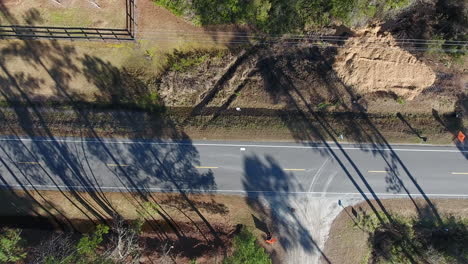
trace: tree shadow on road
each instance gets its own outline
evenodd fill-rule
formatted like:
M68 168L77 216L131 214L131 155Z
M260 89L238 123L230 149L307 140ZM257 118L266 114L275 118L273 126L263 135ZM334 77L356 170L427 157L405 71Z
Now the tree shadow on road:
M298 64L293 62L287 55L283 57L275 55L270 58L266 58L257 66L265 82L265 88L270 90L273 98L277 98L279 94L284 97L289 109L294 109L300 114L302 122L291 124L290 130L294 133L296 140L316 142L309 146L314 146L319 142L326 150L317 150L323 155L329 155L338 163L343 172L375 213L380 223L393 223L393 218L380 200L379 196L374 190L373 184L369 183L363 170L348 151L338 140L340 132L334 130L334 124L338 122L347 127L346 136L349 141L355 142L361 146L361 151L370 153L377 159L383 160L389 175L387 176L388 190L406 193L421 214L421 206L414 201L415 194L407 190L410 184L419 191L416 195L424 197L426 205L430 209L437 220L442 221L430 198L426 194L406 165L392 146L382 134L366 112L366 108L361 105L359 95L354 93L353 89L345 85L337 76L331 66L330 55L334 55L332 50L308 49L303 51L307 54L312 66L308 71L314 75L317 71L326 85L322 87L311 87L300 81L295 71ZM311 94L326 100L324 96L324 89L329 97L336 98L344 114L340 115L328 115L316 110L310 103L308 98ZM407 257L414 260L409 251ZM375 200L376 204L369 202Z
M316 254L322 257L328 263L330 263L327 258L317 244L307 227L297 214L293 213L297 204L297 193L304 192L303 188L293 174L287 173L283 170L275 159L270 156L260 157L255 155L251 155L244 158L244 174L243 183L244 189L247 193L247 199L250 205L257 213L266 218L274 237L278 237L281 246L283 250L288 251L301 248L309 254Z
M0 50L0 76L1 94L8 107L2 108L1 113L6 123L2 124L2 128L12 135L11 141L3 141L3 155L9 155L8 159L2 158L2 162L9 167L14 166L2 179L7 184L13 184L34 195L34 186L45 186L49 189L58 189L72 205L93 223L106 222L120 213L108 199L106 193L110 190L128 192L135 207L145 211L148 203L157 205L151 214L145 214L160 237L159 241L169 241L174 244L204 243L207 248L220 250L221 254L226 254L227 234L211 224L190 197L192 193L216 191L213 171L201 173L194 167L200 164L198 151L192 144L190 138L174 124L170 118L163 114L164 106L152 94L152 87L124 69L119 69L110 63L89 55L79 56L71 45L53 41L22 40L13 42ZM186 219L206 240L202 242L193 239L179 227L179 219L174 219L150 193L161 190L178 193L180 201L197 217L186 215ZM114 125L135 138L167 138L182 144L147 144L143 140L123 149L122 144L109 143L101 135L116 136ZM70 87L75 74L82 74L99 89L98 104L91 103ZM46 74L40 77L27 73L10 71L9 61L21 59ZM43 82L42 77L52 81L54 94L49 102L40 97L33 97L33 91ZM74 142L65 142L58 135L80 135L81 139ZM23 166L9 165L18 161L35 162L34 166ZM161 218L171 231L162 228L154 218ZM61 130L70 127L76 128L72 131ZM176 234L176 238L167 235L168 232ZM131 166L113 166L126 163ZM26 135L27 140L18 140ZM108 176L112 181L103 179Z

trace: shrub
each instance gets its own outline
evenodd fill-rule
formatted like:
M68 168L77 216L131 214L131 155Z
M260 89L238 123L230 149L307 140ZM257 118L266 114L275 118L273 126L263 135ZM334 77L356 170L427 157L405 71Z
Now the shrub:
M265 250L257 244L255 236L245 228L234 238L233 247L234 245L234 252L232 256L225 259L223 263L226 264L242 264L246 263L265 264L271 264L271 260Z
M26 257L26 253L22 246L21 231L18 229L5 229L0 236L0 262L3 263L17 262Z
M347 24L351 22L351 18L365 20L369 18L373 18L376 14L396 9L400 9L409 5L410 0L387 0L383 1L367 0L291 0L287 1L281 0L194 0L190 1L186 0L154 0L156 4L167 8L177 15L187 16L187 14L194 14L189 18L196 23L201 25L216 24L228 24L232 23L243 24L247 23L253 25L267 33L287 33L291 32L302 31L307 28L316 27L327 26L334 20Z

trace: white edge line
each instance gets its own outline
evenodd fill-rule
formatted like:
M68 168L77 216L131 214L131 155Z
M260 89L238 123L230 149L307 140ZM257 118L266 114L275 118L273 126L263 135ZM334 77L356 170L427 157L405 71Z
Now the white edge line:
M2 138L0 141L19 141L42 142L49 142L72 143L92 143L115 144L133 144L156 145L179 145L202 146L234 147L247 147L270 148L279 148L302 149L324 149L341 150L339 149L348 150L360 150L383 151L390 151L413 152L435 152L458 153L468 153L468 150L451 150L443 149L439 150L433 149L423 149L387 148L345 147L341 147L312 146L297 146L275 145L259 145L255 144L251 145L247 144L232 144L210 143L194 143L172 142L156 142L134 141L124 141L92 140L77 140L55 139L27 139L23 138L7 139ZM442 147L450 147L448 146L439 146Z
M145 188L125 187L118 187L120 186L112 187L108 186L98 187L93 186L89 187L81 186L48 185L32 185L26 184L22 185L16 184L0 184L0 186L5 187L16 187L39 188L59 189L62 188L66 189L83 190L98 190L102 189L109 190L126 190L130 191L139 190L144 190L164 192L179 192L181 191L191 193L242 193L246 194L251 193L261 193L282 194L286 195L291 194L313 194L346 195L355 195L362 196L362 193L343 192L344 193L336 192L307 192L303 191L287 192L265 191L260 190L256 191L236 190L203 190L185 189L175 190L152 187ZM364 195L368 196L372 195L381 196L400 196L402 197L411 195L412 196L423 196L423 194L403 194L381 193L363 193ZM468 199L468 194L424 194L425 196L454 197L467 197Z

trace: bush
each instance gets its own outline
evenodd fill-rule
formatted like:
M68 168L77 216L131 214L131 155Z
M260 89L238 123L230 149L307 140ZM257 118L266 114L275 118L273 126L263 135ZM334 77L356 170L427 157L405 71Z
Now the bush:
M356 16L366 18L373 18L376 14L395 9L399 9L409 5L410 0L387 0L383 1L367 0L291 0L287 1L281 0L194 0L190 1L186 0L154 0L156 4L165 7L170 10L175 14L181 16L186 16L189 14L195 14L190 19L196 23L202 25L217 24L229 24L233 23L254 25L261 30L268 33L285 33L302 31L308 28L327 26L334 20L347 24Z
M429 215L419 218L412 219L395 215L392 216L392 221L383 222L377 221L376 215L365 215L358 224L358 226L369 233L369 244L372 251L372 263L427 263L427 260L438 260L430 263L467 263L468 257L468 222L466 219L456 218L451 216L438 219L433 215Z
M257 244L255 236L245 228L234 238L233 247L234 245L234 252L232 256L227 258L222 262L225 264L242 264L246 263L265 264L271 264L271 260L265 250Z
M73 263L76 264L90 264L94 263L99 264L113 263L111 260L107 259L99 254L98 248L102 243L104 239L103 236L109 233L109 227L104 225L98 225L95 232L90 235L86 234L79 240L77 244L72 251L71 255L63 256L50 256L46 258L45 263L50 264L69 264Z
M0 263L7 263L20 261L26 257L26 253L22 246L21 231L18 229L5 229L0 236Z

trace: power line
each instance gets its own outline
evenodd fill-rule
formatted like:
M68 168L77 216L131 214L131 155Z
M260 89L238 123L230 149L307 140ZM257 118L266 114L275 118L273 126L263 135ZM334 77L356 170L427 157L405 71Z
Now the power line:
M141 31L137 33L145 36L140 39L178 41L182 39L192 41L203 43L212 43L217 40L229 44L299 44L309 41L308 45L319 46L330 46L341 47L349 38L340 36L322 35L311 35L305 36L301 35L276 37L267 37L248 34L239 34L235 32L223 32L220 34L215 31L191 31L193 32L170 30L161 30L157 31ZM432 47L430 49L453 53L461 52L465 52L456 48L461 47L468 47L468 41L435 40L413 39L394 39L392 44L396 44L400 47L405 45L407 50L420 51L424 51L429 49L428 47L420 47L426 45L440 45L442 48ZM387 49L392 47L385 42L380 40L371 40L364 38L360 38L357 42L362 44L354 45L348 45L345 47L378 48L383 48ZM206 37L211 37L211 39L206 39ZM374 46L369 46L370 43Z
M165 34L185 36L195 36L199 35L206 36L206 35L216 37L222 36L231 37L243 38L250 39L248 38L255 39L259 38L266 39L302 39L319 38L327 40L345 41L353 36L348 37L340 36L327 35L311 34L289 35L289 34L282 35L256 34L251 34L243 33L232 31L194 31L172 30L151 30L153 31L145 30L142 31L138 31L139 34L150 35L161 34ZM443 42L449 44L453 44L468 45L468 41L448 40L435 40L417 39L413 39L395 38L394 40L397 42L405 42L412 43L410 42L427 43L439 43Z
M255 37L256 38L248 38L252 36L247 35L242 38L233 38L230 36L222 37L212 34L211 38L207 38L206 34L202 32L180 32L183 34L174 34L174 32L159 31L146 31L152 34L144 34L145 36L139 39L169 41L190 41L202 43L208 43L213 44L218 38L218 41L228 44L280 44L289 45L305 43L309 45L323 47L334 47L341 48L348 39L344 37L316 35L312 36L291 38L287 37L267 39ZM424 47L418 47L414 45L424 46L422 45L440 44L442 48L432 48L430 49L441 51L454 53L463 52L455 48L460 47L468 47L468 42L458 41L451 41L444 43L434 41L418 39L397 39L391 44L395 44L399 46L389 46L389 44L385 42L377 40L366 40L365 38L360 40L354 45L347 44L346 48L388 49L398 49L402 46L406 46L404 49L414 51L425 51L430 48ZM457 44L461 42L462 44Z

